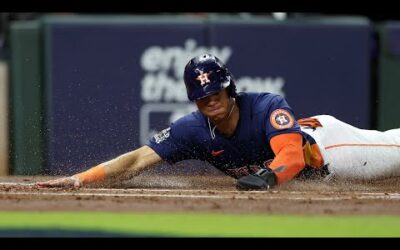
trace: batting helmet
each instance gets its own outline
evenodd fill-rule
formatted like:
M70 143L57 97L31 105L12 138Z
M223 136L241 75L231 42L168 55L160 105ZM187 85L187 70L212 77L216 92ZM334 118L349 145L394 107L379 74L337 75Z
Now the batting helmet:
M189 101L195 101L213 94L218 92L227 87L229 96L234 97L237 95L233 76L224 64L216 57L212 55L208 54L203 55L197 56L191 59L186 66L184 72L184 82L186 86L187 93Z

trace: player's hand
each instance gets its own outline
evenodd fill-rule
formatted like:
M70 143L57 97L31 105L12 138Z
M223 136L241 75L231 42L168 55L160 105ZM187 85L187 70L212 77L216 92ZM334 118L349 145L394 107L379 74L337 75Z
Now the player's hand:
M272 170L268 169L261 169L256 173L252 174L239 178L237 182L236 188L239 190L267 190L271 188L276 185L277 182L275 173Z
M46 187L50 188L54 187L69 188L73 187L74 188L79 188L82 186L82 182L80 181L78 177L74 176L69 176L71 177L66 177L48 181L43 182L39 182L35 183L35 186L40 187Z

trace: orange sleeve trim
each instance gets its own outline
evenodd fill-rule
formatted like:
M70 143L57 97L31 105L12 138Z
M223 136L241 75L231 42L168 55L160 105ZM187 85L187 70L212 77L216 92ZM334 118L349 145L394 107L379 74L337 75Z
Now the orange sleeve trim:
M74 175L75 176L79 178L79 179L83 184L95 182L99 182L105 180L106 176L105 167L102 165L98 165L84 172Z
M272 162L269 167L273 170L281 166L285 166L285 169L283 171L275 172L277 179L277 183L281 184L290 180L294 178L305 166L302 143L303 138L301 134L297 133L290 133L286 134L283 134L272 137L270 144L275 156L274 160Z

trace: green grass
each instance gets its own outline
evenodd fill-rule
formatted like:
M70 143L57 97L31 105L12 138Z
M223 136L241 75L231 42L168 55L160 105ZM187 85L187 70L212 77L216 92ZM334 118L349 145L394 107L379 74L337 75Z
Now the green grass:
M49 228L83 230L92 230L117 233L128 233L146 235L190 237L400 237L400 216L305 216L271 215L218 214L188 213L183 214L171 213L118 213L96 212L0 212L0 229L45 229Z

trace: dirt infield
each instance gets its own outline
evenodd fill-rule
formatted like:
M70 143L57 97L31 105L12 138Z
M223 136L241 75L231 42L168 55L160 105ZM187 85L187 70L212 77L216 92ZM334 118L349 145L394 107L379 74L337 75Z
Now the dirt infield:
M76 190L72 189L60 189L36 188L29 185L36 181L52 179L56 177L31 176L27 177L0 177L0 210L7 211L94 211L183 212L241 213L292 214L323 214L360 215L364 214L389 215L400 215L400 178L393 178L371 182L324 182L320 180L310 180L304 181L296 180L268 191L236 191L235 186L235 181L231 178L223 176L197 176L183 175L179 176L169 175L165 176L149 175L144 175L116 184L107 183L101 186L90 186Z

